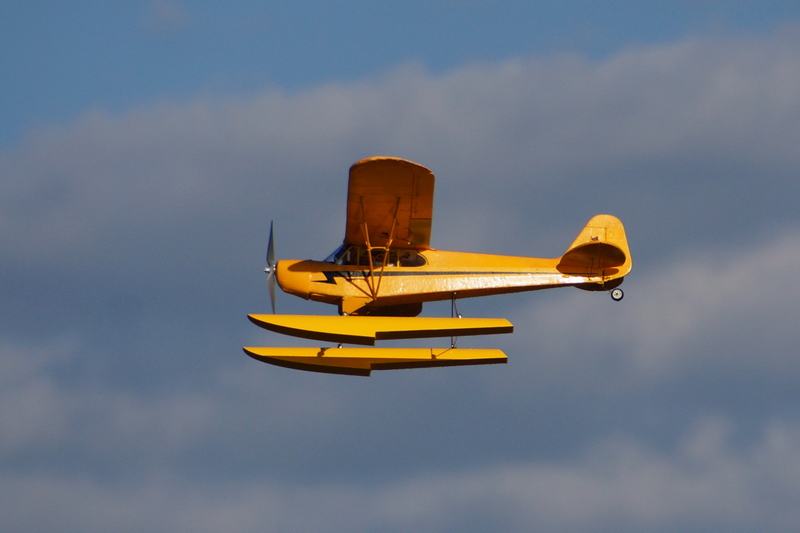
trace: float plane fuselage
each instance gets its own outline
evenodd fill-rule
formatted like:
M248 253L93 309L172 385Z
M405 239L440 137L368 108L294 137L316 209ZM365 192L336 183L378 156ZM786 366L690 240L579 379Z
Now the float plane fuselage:
M268 257L271 295L274 309L274 282L286 293L306 299L336 305L340 316L330 317L271 315L250 315L251 321L274 331L307 338L337 342L352 342L365 333L363 344L373 344L375 339L425 337L511 332L512 327L489 322L496 319L471 319L473 326L469 327L459 318L418 318L424 302L457 299L569 286L591 291L609 291L613 299L620 300L623 295L619 287L632 265L625 230L619 219L610 215L596 215L588 222L562 256L555 258L532 258L435 250L430 246L435 176L424 166L402 159L387 157L373 157L355 163L350 169L345 237L342 245L325 260L274 260L271 230ZM273 355L258 355L246 349L251 356L271 363L317 371L368 374L370 369L439 366L446 358L442 354L422 356L430 365L417 361L392 363L401 353L392 351L391 356L356 354L368 360L355 371L350 367L337 367L327 349L316 355L316 361L306 355L280 359ZM472 364L504 361L505 356L461 360L453 351L454 364Z

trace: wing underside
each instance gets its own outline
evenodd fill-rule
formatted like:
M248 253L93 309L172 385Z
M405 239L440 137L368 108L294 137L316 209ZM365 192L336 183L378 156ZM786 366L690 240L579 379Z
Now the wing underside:
M351 167L348 190L346 231L344 243L349 245L424 250L430 248L430 239L433 207L434 177L431 171L423 166L403 159L386 157L374 157L357 162Z

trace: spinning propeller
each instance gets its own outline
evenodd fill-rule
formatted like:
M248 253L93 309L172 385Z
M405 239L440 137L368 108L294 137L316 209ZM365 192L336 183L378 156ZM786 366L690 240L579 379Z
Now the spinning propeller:
M271 305L273 314L276 314L276 303L275 290L276 280L277 262L275 259L273 232L273 223L271 220L267 253L266 258L268 267L263 270L268 274L267 279L267 284L269 292Z

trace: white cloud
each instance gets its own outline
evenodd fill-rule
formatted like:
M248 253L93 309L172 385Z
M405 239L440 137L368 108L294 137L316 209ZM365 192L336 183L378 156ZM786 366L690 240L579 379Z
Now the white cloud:
M328 531L485 531L488 526L500 530L577 531L706 530L783 532L792 530L800 516L794 503L800 494L800 428L777 420L768 424L759 440L743 451L729 443L730 420L702 417L675 452L664 452L623 437L612 438L589 446L574 460L553 462L530 461L402 478L375 485L346 483L296 484L267 481L228 483L189 482L168 474L152 472L135 482L100 482L89 479L39 475L3 477L0 489L6 496L0 504L5 524L16 529L49 529L93 531L218 531L219 526L233 532L321 529ZM47 502L46 511L32 516L26 512L32 501Z
M800 51L796 34L787 30L786 34L759 41L690 40L654 48L628 51L596 64L573 56L520 59L500 65L470 65L436 78L411 65L353 84L333 84L291 95L271 90L250 98L224 99L204 95L189 103L164 103L132 110L117 117L94 111L72 125L35 132L20 146L1 155L0 169L5 177L0 204L0 238L12 257L39 257L54 250L86 252L121 235L173 231L186 232L205 217L243 224L266 211L285 219L297 211L321 213L333 223L342 218L346 168L357 159L379 153L417 159L448 180L452 201L439 199L437 207L457 219L458 209L492 182L481 200L495 213L505 204L513 210L509 220L532 216L513 203L529 197L556 197L567 188L585 188L613 198L631 187L640 194L660 188L663 176L641 176L608 186L604 172L644 163L663 166L667 162L723 161L728 165L788 165L796 169L800 163L792 139L797 139L800 110ZM720 186L736 189L755 186L750 177L732 176ZM782 186L771 177L757 185L778 192ZM519 228L505 228L512 238L525 227L523 218ZM312 233L312 225L302 225L301 232ZM480 218L490 225L488 213Z
M8 459L23 455L30 449L70 451L74 456L89 457L101 463L108 461L124 463L133 458L152 464L172 461L181 454L208 445L234 446L239 442L260 439L264 445L270 446L327 431L348 417L347 407L353 400L347 393L334 387L335 381L301 380L293 385L284 383L286 375L260 372L262 365L249 359L237 349L238 358L229 357L224 368L206 380L204 387L188 389L185 384L168 387L145 387L117 386L87 376L75 383L64 374L65 369L86 368L78 363L85 348L73 340L29 350L9 345L0 348L0 456Z
M510 359L509 363L526 367L525 377L555 383L577 381L582 386L632 389L681 378L688 374L716 369L716 374L757 375L772 380L798 380L797 353L800 337L796 328L796 317L800 315L800 288L790 281L800 262L800 232L788 231L769 242L742 243L738 246L682 254L656 268L637 269L634 254L634 269L623 286L627 297L617 304L602 293L572 292L539 304L535 293L530 296L531 303L511 320L516 326L515 343L533 353L531 357L521 354Z
M4 370L0 398L0 454L11 457L29 448L78 447L98 453L116 454L145 449L155 452L174 451L199 438L215 417L214 407L208 397L188 391L179 391L168 396L147 397L123 390L111 390L106 386L77 386L68 384L58 373L80 354L73 341L70 345L51 345L33 351L5 345L0 351L0 364Z
M63 415L64 410L69 410L72 402L61 394L58 387L44 369L63 361L71 343L61 343L34 349L21 349L8 345L0 346L0 454L46 440L56 440L63 437L68 429L67 421Z

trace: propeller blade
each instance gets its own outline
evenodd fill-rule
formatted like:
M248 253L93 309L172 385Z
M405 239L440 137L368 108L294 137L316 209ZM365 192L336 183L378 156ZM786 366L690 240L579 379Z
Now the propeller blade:
M269 237L267 254L266 258L270 271L274 270L275 265L274 239L273 241L273 223L271 220L270 228L270 232Z
M276 292L275 288L276 282L276 275L277 263L275 259L274 241L273 234L273 221L271 221L267 253L266 258L268 267L264 270L268 274L267 283L270 299L273 314L276 314Z
M267 282L272 310L273 314L276 314L276 301L275 278L275 274L273 270L268 275Z

